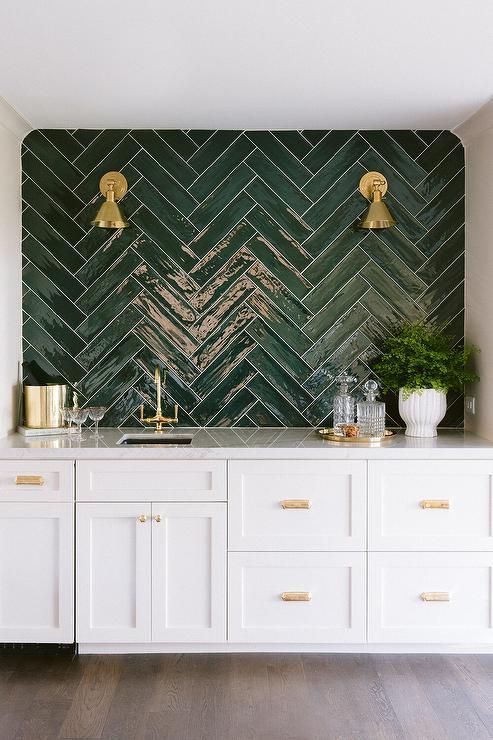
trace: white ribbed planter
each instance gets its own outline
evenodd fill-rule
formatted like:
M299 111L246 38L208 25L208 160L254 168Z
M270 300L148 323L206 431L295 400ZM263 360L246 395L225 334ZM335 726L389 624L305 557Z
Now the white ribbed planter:
M399 412L406 425L405 435L415 437L437 437L437 425L443 418L446 412L446 393L442 391L438 391L434 389L423 389L418 392L416 390L404 399L403 390L399 390Z

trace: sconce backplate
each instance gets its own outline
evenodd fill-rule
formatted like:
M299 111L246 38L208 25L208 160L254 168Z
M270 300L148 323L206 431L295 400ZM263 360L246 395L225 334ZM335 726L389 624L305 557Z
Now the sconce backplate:
M372 171L365 174L362 177L359 184L359 189L362 194L367 200L371 201L372 192L373 188L373 183L375 180L379 180L385 183L379 187L380 191L383 197L387 191L388 186L386 178L380 173Z
M128 184L124 175L119 172L112 171L107 173L101 177L99 185L100 191L103 196L105 196L109 189L108 184L109 180L114 182L113 189L115 193L115 200L118 201L125 195L128 189Z

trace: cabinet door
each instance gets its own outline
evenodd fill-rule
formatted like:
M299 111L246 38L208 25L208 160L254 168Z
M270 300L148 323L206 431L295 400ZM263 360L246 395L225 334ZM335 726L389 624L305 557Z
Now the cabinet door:
M229 552L229 639L234 642L258 642L335 643L364 642L366 637L365 591L366 557L364 553L341 552L337 553L307 552L260 552L238 553Z
M159 642L225 641L226 635L226 505L217 503L198 504L176 503L153 503L152 566L152 640Z
M296 550L360 550L366 548L366 463L362 461L306 461L233 461L229 463L229 548L236 551L253 550L265 551Z
M151 503L106 503L95 504L83 503L77 505L77 641L82 642L143 642L151 640Z
M369 461L369 550L423 550L428 551L493 550L493 464L489 461L387 461Z
M73 503L31 503L27 504L0 503L0 642L69 643L74 641L73 530Z

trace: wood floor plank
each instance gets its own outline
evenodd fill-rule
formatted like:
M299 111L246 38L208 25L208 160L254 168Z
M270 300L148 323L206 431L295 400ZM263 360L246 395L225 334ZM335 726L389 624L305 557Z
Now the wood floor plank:
M78 687L68 713L60 731L59 738L100 738L106 721L121 672L121 656L91 656L87 661L82 679Z
M458 683L468 698L478 716L482 721L491 736L493 737L493 674L485 670L477 656L471 655L460 655L456 656L447 656L446 661L450 668L451 673L455 676Z

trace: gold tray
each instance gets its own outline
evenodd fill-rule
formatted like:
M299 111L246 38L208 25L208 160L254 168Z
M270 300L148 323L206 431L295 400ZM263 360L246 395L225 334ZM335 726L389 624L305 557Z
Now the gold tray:
M318 434L324 439L334 442L355 444L354 443L364 444L375 443L379 443L386 440L394 435L394 432L386 429L383 436L367 437L346 437L335 433L333 428L323 428L318 430Z

